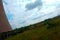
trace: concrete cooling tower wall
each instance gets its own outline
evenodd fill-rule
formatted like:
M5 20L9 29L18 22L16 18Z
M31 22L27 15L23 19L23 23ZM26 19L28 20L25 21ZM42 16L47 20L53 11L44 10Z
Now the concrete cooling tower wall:
M11 27L6 17L3 6L2 1L3 0L0 0L0 33L3 32L11 31Z

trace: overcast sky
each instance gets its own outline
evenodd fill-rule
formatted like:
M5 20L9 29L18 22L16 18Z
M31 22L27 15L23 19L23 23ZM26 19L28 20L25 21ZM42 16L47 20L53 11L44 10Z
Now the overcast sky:
M3 0L3 3L5 11L6 14L11 26L12 26L12 29L18 28L28 25L33 24L39 22L40 22L49 18L56 17L54 16L60 15L60 11L59 13L60 9L60 0Z

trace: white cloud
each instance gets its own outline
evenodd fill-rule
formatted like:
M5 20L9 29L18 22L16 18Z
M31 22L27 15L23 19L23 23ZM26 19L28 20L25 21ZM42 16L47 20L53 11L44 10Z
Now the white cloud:
M36 7L35 9L34 9L30 11L25 11L25 4L27 3L32 1L28 0L28 2L27 1L27 0L26 1L25 3L25 0L24 1L20 0L6 0L8 1L4 0L5 1L9 4L5 5L4 3L4 6L5 10L7 16L9 13L13 15L11 20L9 20L10 23L13 29L15 28L19 28L19 27L28 25L42 21L46 19L51 18L58 15L59 13L60 15L60 8L59 3L60 5L60 0L42 0L43 4L41 10L39 12ZM22 1L22 2L21 3L21 1Z

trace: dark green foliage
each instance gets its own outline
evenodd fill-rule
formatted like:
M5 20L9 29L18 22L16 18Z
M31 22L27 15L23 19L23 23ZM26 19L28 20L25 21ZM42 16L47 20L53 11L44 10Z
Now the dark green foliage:
M56 23L51 22L47 22L48 26L47 29L56 27Z
M10 36L14 36L20 33L22 33L26 31L36 29L36 28L47 27L47 29L55 28L54 29L56 30L57 25L60 25L60 21L57 21L60 20L60 16L57 17L52 19L49 19L42 22L31 25L24 27L19 28L11 31L2 33L0 34L0 38L4 39L10 37ZM40 36L39 39L40 40L47 40L48 38L44 36ZM57 34L57 31L55 31L54 34ZM42 32L44 30L43 28ZM58 20L56 20L56 19L57 19ZM40 30L40 29L39 28L39 30Z
M58 24L59 26L60 24L60 22L57 21L60 20L60 19L56 20L57 18L56 16L55 18L46 20L44 22L45 25L49 25L47 27L47 29L54 28L56 28ZM58 17L59 17L59 16L58 15Z
M49 39L45 36L40 36L39 40L47 40Z

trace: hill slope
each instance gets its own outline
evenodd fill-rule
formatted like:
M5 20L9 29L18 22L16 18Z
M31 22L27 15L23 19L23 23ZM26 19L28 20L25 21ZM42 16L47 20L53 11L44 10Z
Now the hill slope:
M7 40L60 40L60 16L50 19L44 21L33 25L30 25L30 30L25 31L22 33L20 33L14 36L12 36L6 39Z

